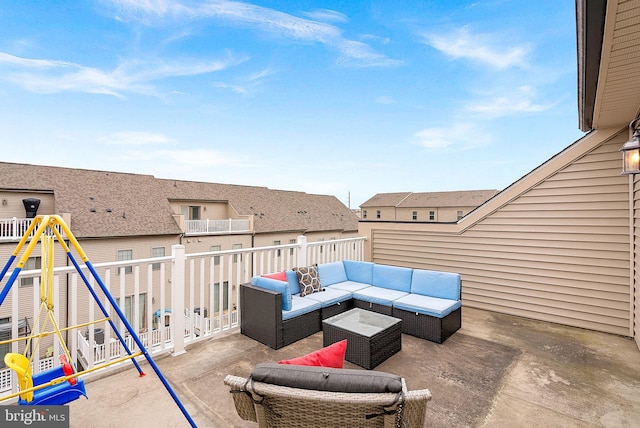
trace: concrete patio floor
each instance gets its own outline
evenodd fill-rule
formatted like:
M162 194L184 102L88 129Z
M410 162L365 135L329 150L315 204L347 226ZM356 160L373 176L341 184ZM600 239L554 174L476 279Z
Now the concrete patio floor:
M462 328L444 343L440 345L405 335L402 339L402 350L374 369L402 375L410 389L430 388L433 397L428 406L425 427L510 427L533 426L558 427L640 427L640 354L633 339L474 309L463 308ZM277 361L302 355L322 347L322 332L282 349L273 350L236 332L191 346L184 355L157 358L156 362L198 427L256 427L254 423L242 421L235 412L231 395L222 383L227 373L247 377L257 363ZM143 363L147 376L140 378L132 365L112 375L87 380L88 400L82 398L70 404L70 427L96 427L185 427L189 424L148 363ZM359 368L346 361L345 368Z

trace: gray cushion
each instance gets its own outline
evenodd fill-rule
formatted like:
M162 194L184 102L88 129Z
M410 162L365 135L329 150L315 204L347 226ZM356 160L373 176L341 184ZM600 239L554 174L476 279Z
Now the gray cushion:
M383 372L352 369L343 369L309 366L283 365L272 363L257 364L250 377L255 381L294 388L334 392L363 393L399 393L402 389L401 377Z

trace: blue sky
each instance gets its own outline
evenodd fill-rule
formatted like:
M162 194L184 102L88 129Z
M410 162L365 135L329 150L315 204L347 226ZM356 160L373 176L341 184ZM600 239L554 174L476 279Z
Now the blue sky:
M240 184L334 195L353 209L378 192L418 192L505 188L583 135L578 129L574 0L395 1L256 1L122 0L31 2L4 0L0 9L0 157L2 161L149 174L164 178Z

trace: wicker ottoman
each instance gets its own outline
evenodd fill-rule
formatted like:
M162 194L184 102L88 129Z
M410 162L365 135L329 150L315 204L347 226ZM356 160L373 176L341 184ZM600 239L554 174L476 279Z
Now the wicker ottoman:
M401 328L402 320L385 315L359 308L355 308L348 311L329 318L323 321L323 347L347 338L347 347L345 359L366 369L372 369L397 352L401 350Z

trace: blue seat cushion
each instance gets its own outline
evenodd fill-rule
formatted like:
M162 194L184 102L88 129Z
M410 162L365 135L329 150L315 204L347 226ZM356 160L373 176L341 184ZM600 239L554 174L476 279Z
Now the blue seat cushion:
M314 293L304 296L305 299L311 299L317 301L321 303L322 307L327 307L339 302L350 300L352 296L351 292L330 287L325 287L323 291Z
M330 288L334 288L346 291L351 292L351 293L357 290L363 289L364 288L369 287L372 285L359 282L351 281L348 280L343 282L333 284L328 287Z
M452 312L461 307L462 302L459 300L452 300L414 294L412 294L396 299L393 303L394 308L416 313L424 314L439 318L443 318Z
M373 278L372 285L389 289L401 291L409 293L411 290L411 281L413 269L404 267L374 264L373 269Z
M291 310L285 311L284 309L282 312L282 319L287 320L307 313L312 311L321 309L321 303L315 300L309 299L305 297L301 297L298 295L292 295L292 305Z
M344 260L343 262L345 270L348 280L352 281L359 282L371 285L373 280L373 268L374 264L371 262Z
M292 295L295 295L300 293L300 286L298 277L295 271L291 269L287 270L286 269L286 274L288 285L289 283L289 288Z
M292 294L288 282L280 281L275 279L263 277L257 276L259 277L253 277L251 281L252 284L258 287L282 293L282 307L283 311L291 310L292 304Z
M460 300L461 292L461 278L459 274L455 273L434 271L419 269L414 269L411 285L411 292L416 294L446 299L456 300Z
M347 277L343 262L339 261L330 263L318 264L317 268L318 270L321 286L324 287L340 282L347 281Z
M410 293L374 286L370 286L353 292L353 298L364 301L388 306L392 306L392 303L397 299L408 295Z

